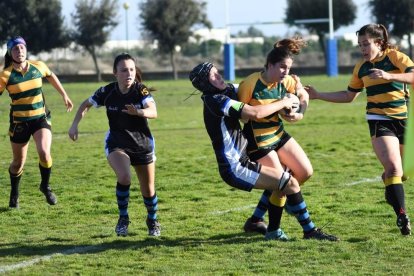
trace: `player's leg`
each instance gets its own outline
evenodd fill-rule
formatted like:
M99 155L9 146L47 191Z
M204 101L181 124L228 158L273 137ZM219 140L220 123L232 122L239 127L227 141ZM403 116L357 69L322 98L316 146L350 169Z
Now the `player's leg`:
M297 142L294 138L290 138L281 148L276 151L278 155L281 163L285 165L291 172L291 173L299 183L301 186L312 176L313 172L313 168L311 162L302 148Z
M131 176L130 169L130 159L128 155L124 152L120 150L115 150L110 152L107 158L109 164L115 173L117 178L116 191L116 196L119 213L119 217L118 222L116 226L115 231L118 236L127 236L128 232L129 219L128 208L130 193Z
M51 145L52 141L52 135L50 125L45 125L43 128L40 120L35 127L38 128L33 134L33 138L35 142L39 158L39 169L41 177L41 182L39 188L41 192L45 195L46 200L50 205L54 205L57 203L57 199L50 186L49 182L52 169ZM47 120L44 120L43 124L47 124Z
M23 170L27 155L27 152L29 143L17 143L11 142L11 146L13 155L13 159L9 167L9 174L10 178L11 188L9 203L9 208L19 208L19 190L20 180L23 173Z
M388 136L372 137L372 144L377 157L383 166L384 168L384 172L385 196L387 203L391 205L397 216L397 224L400 230L403 235L410 235L411 231L410 223L407 213L406 215L405 196L402 180L403 171L402 170L402 163L401 159L399 141L397 137Z
M134 166L137 175L139 180L141 193L144 201L144 204L147 210L147 215L146 222L148 229L148 234L151 236L160 236L161 232L161 226L158 221L157 217L158 203L158 198L155 189L155 161L148 164Z

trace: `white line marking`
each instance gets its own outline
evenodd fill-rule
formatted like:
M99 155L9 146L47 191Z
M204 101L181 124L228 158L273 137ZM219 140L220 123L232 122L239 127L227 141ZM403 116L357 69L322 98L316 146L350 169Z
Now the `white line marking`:
M217 215L220 215L231 212L235 211L239 211L252 208L256 206L257 205L249 205L247 206L239 207L226 210L222 211L214 211L209 214Z
M364 178L360 180L349 183L343 184L346 186L352 186L357 185L363 183L368 183L382 181L381 177L378 177L374 178Z
M0 273L4 273L6 272L15 270L31 266L42 261L46 261L52 258L53 257L64 255L68 255L87 252L99 248L99 246L86 246L82 247L77 247L60 252L40 257L14 264L10 265L2 266L0 268Z

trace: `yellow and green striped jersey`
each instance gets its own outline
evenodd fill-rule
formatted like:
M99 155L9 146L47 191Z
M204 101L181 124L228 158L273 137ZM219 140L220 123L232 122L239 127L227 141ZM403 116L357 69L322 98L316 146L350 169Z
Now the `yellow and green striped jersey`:
M353 71L353 75L347 89L352 92L361 92L365 87L367 95L367 104L366 109L367 119L407 119L407 101L409 97L408 85L398 82L381 79L373 79L369 78L370 70L374 68L380 69L388 73L405 73L414 70L414 63L408 56L401 52L393 49L387 49L383 56L372 61L362 61L356 64Z
M42 61L28 61L28 68L26 72L22 72L14 69L12 65L4 69L0 74L0 94L7 90L12 101L11 106L10 118L11 122L19 122L33 120L45 116L45 106L42 88L42 78L45 77L50 76L52 73L48 67Z
M295 93L296 81L290 76L286 76L281 83L266 83L261 76L261 72L257 72L250 75L244 80L240 84L238 92L238 98L240 101L253 106L267 104L280 100L288 93ZM250 121L244 125L244 132L249 142L249 149L254 148L252 144L254 143L256 149L274 148L278 143L284 132L283 124L277 112L262 119L255 121Z

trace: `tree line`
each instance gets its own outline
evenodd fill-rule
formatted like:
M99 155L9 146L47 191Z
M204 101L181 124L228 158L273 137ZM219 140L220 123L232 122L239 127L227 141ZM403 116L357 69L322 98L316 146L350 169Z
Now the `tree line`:
M12 36L20 35L25 38L29 45L28 51L34 54L50 51L55 48L65 48L73 42L91 55L95 66L98 80L102 80L98 62L97 49L103 45L109 38L111 32L118 24L117 18L120 8L118 0L75 0L75 10L71 16L72 27L66 26L62 14L61 0L0 0L0 9L2 13L0 20L0 42L4 44ZM130 7L136 9L142 32L142 37L151 41L157 41L157 50L159 54L168 56L173 70L173 77L177 78L177 67L175 62L177 45L188 52L204 52L203 47L219 47L218 43L211 43L201 42L198 48L191 44L188 39L194 35L194 30L201 27L212 28L206 12L207 1L195 0L147 0L142 2L136 7ZM373 17L373 21L387 26L391 34L398 39L402 39L406 34L410 43L414 24L414 0L401 0L397 1L379 0L370 0L367 7L357 7L352 0L332 0L333 4L334 30L352 24L356 17L357 8L369 8ZM328 18L328 0L287 0L287 7L284 22L289 25L298 27L318 36L321 49L325 54L325 38L329 30L328 24L296 24L295 19ZM250 51L257 51L257 47L243 49L244 53L248 55ZM267 40L264 47L271 45L271 41ZM412 44L408 52L412 54Z

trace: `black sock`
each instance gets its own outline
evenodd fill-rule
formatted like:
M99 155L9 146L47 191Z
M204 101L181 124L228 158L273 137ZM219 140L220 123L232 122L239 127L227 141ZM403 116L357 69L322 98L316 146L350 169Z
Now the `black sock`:
M391 205L393 208L395 213L398 215L401 213L405 213L405 206L404 189L402 184L392 184L385 187L385 196L387 203Z
M41 185L40 183L41 188L46 189L49 185L49 181L51 173L51 168L52 167L48 168L43 167L39 162L39 168L41 176Z
M284 208L279 206L273 205L273 204L269 202L268 206L268 210L269 222L267 230L269 232L277 230L280 226L282 216Z

